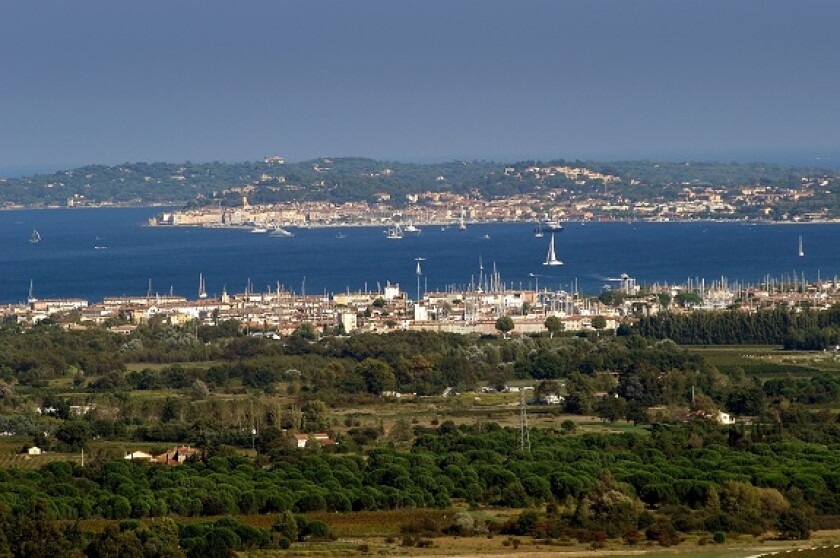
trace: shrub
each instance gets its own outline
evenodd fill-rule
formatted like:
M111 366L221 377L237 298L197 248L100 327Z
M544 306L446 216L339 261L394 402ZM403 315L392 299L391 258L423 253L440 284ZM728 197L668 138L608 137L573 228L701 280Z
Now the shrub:
M639 544L642 540L643 536L641 532L635 529L632 529L627 531L623 534L622 538L625 544L630 545L635 545Z

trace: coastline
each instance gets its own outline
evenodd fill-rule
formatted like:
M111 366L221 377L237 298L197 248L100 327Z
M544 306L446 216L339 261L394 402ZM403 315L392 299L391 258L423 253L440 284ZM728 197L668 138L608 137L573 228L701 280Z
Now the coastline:
M559 221L563 224L600 224L617 223L635 224L639 223L664 224L718 223L748 225L825 225L840 224L840 219L800 220L777 220L736 218L728 219L696 218L674 219L595 218L591 219L568 219ZM167 209L179 211L185 204L164 202L144 204L107 204L76 206L60 206L56 205L42 206L0 206L0 212L35 211L130 209ZM397 223L406 224L402 221L388 220L373 222L345 222L323 223L277 223L282 227L302 229L376 227L388 227ZM219 224L202 224L182 223L176 224L147 222L142 226L168 228L194 228L248 230L254 226L246 224L225 225ZM538 224L534 219L469 219L464 222L468 225L517 224ZM457 226L457 221L449 220L433 220L431 221L413 221L414 225L421 227ZM208 206L195 209L210 209Z
M840 224L840 220L782 221L731 219L693 219L671 220L619 219L606 219L602 220L594 219L568 219L560 222L564 224L666 224L696 224L711 223L747 225L825 225ZM314 223L310 224L286 223L277 224L284 228L309 229L356 228L387 227L392 226L398 221L381 221L365 223L352 222L338 223ZM216 224L157 224L147 223L143 226L158 228L196 228L213 229L250 230L254 226L245 224L228 225ZM532 220L467 220L464 224L471 225L518 224L537 224ZM418 222L412 223L418 227L448 227L457 226L457 222L449 221L440 221Z
M171 204L159 202L160 203L138 204L129 203L123 204L108 204L69 206L63 205L27 206L13 205L15 206L0 206L0 212L5 211L9 212L20 211L51 210L73 210L96 209L132 209L155 208L172 208L183 207L184 204L179 204L173 203Z

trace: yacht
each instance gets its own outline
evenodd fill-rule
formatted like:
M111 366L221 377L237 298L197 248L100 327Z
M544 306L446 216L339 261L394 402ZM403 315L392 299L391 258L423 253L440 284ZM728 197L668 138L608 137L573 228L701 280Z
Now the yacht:
M293 233L281 227L275 225L270 231L268 235L278 237L293 237L294 235Z
M421 233L421 229L417 227L411 222L409 222L403 229L404 234L419 234Z
M542 228L550 232L558 232L564 230L563 225L559 221L550 219L546 219L542 224Z

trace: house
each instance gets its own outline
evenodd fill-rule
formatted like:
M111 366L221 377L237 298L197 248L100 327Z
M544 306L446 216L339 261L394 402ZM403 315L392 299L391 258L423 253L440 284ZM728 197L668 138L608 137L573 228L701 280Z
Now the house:
M32 456L41 455L45 452L40 448L36 446L31 446L33 447L29 447L26 451L27 455Z
M138 451L131 452L125 455L124 458L126 460L141 460L150 461L154 460L154 456L151 454L140 450L136 450Z
M565 399L562 395L552 394L547 394L537 399L537 403L547 405L559 405L563 403Z
M735 423L734 418L730 414L719 411L718 412L715 418L716 422L721 425L731 425Z
M155 456L154 461L159 463L172 465L183 464L188 458L200 453L198 449L187 446L179 446L181 447L176 447L162 454Z
M305 448L309 440L309 436L305 434L293 434L293 439L296 448L300 449Z
M318 444L322 446L334 445L337 443L332 440L328 434L323 432L308 434L292 434L292 440L295 448L301 449L309 447L313 444Z
M312 436L313 439L321 445L335 445L335 443L330 437L327 433L320 432L322 433L314 433Z
M700 419L713 422L719 425L730 425L735 424L735 419L730 414L719 411L706 411L701 409L688 413L683 419L683 423L693 419Z

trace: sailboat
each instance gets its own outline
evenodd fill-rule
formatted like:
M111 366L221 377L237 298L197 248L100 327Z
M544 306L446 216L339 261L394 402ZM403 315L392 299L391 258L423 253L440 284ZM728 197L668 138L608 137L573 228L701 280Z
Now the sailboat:
M393 225L395 226L389 228L387 232L387 239L402 239L404 235L401 226L398 224Z
M198 299L206 299L207 297L205 282L203 275L203 273L200 273L199 280Z
M802 236L800 234L799 239L799 247L798 256L800 257L804 257L805 253L804 252Z
M538 222L536 227L534 236L537 238L542 238L544 235L541 223Z
M554 234L552 234L546 259L543 265L548 266L558 266L563 265L563 262L557 259L555 251L555 241Z
M465 221L463 211L462 211L459 219L459 223L458 227L460 231L465 231L467 227Z
M33 229L32 235L30 237L29 242L32 243L37 243L41 241L41 236L37 230Z

